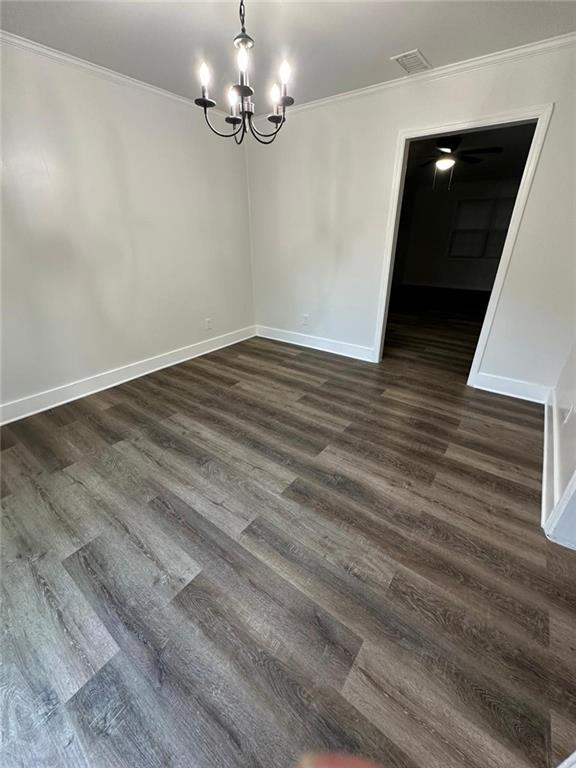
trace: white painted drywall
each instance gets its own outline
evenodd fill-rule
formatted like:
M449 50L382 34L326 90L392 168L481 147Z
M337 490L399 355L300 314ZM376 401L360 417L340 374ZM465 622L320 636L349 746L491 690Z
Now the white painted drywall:
M199 110L182 100L3 43L2 107L4 182L3 211L3 402L13 401L240 329L253 324L245 167L243 152L207 132ZM212 318L212 328L203 327L205 318Z
M83 379L108 382L238 339L252 331L253 311L245 168L241 152L208 133L191 104L122 79L3 44L3 402L33 397L59 386L73 397L90 389ZM574 136L574 48L563 47L451 73L429 80L418 79L294 111L277 144L271 147L248 145L256 320L262 333L371 360L378 334L377 316L396 142L399 131L467 120L554 101L554 112L482 364L481 376L545 389L556 380L576 323L574 271ZM59 397L41 395L33 401L41 408ZM212 318L211 330L202 325L206 317ZM24 403L14 416L27 412Z
M570 344L572 328L576 325L575 270L575 50L574 45L426 80L418 80L313 105L292 113L282 136L272 148L248 147L256 311L258 325L374 348L378 336L377 317L384 264L383 259L398 131L470 120L553 102L554 110L480 369L482 374L549 387L556 381ZM304 314L309 316L306 328L301 325Z
M546 410L546 427L547 437L545 445L543 509L542 522L547 535L553 540L576 549L576 339L558 380L552 391ZM576 327L573 332L576 338Z

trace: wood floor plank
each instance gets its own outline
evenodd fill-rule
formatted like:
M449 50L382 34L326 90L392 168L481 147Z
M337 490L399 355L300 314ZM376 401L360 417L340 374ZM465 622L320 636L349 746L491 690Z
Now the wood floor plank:
M463 558L455 557L449 550L431 546L427 538L419 539L398 530L388 521L395 507L387 503L374 504L370 507L377 512L362 511L356 500L346 502L318 486L298 480L283 493L293 500L305 505L317 515L335 517L348 524L366 545L377 550L383 562L413 571L436 583L445 584L464 599L480 601L486 608L491 610L504 622L515 625L518 630L526 631L541 644L546 644L548 637L548 615L542 607L521 601L518 596L511 596L503 585L491 576L490 570L480 571ZM396 513L396 519L401 519L401 513Z
M93 676L118 650L115 642L87 603L79 589L56 557L46 554L33 559L22 559L3 569L2 630L3 666L2 705L3 742L26 742L26 733L40 727L53 708L66 701L86 684Z
M547 766L546 723L539 719L534 722L529 714L507 711L506 700L496 698L490 692L467 681L450 661L437 665L433 657L407 653L400 645L377 644L364 646L344 693L356 702L367 696L366 687L372 696L376 695L384 713L388 712L384 704L388 696L408 713L408 719L424 721L438 736L435 740L448 744L451 751L465 753L461 765L474 765L480 755L480 765L492 768L523 768L527 766ZM459 706L454 706L454 694L459 696ZM379 726L385 730L389 726L385 720ZM411 734L418 738L415 728Z
M361 643L360 637L342 625L327 612L306 598L283 579L265 567L242 547L228 537L181 500L167 492L151 501L150 506L158 515L167 531L179 531L181 544L201 566L203 575L211 580L210 587L219 605L236 616L238 625L244 625L248 633L255 633L260 643L265 644L278 655L283 646L289 648L289 658L299 658L313 680L318 674L337 689L347 675Z
M474 319L432 313L389 316L384 357L379 365L257 337L9 425L2 434L2 658L2 766L57 768L293 768L303 751L333 749L367 755L389 768L551 768L576 746L576 553L547 541L540 528L543 409L538 405L469 388L465 382L480 328Z
M100 512L111 525L105 534L114 536L115 529L124 533L133 545L138 548L153 565L159 574L158 585L170 596L174 595L196 576L200 569L198 564L179 547L177 541L164 535L162 531L155 523L152 515L148 514L147 495L130 497L120 483L116 484L92 466L76 464L67 469L67 473L86 489L92 498L96 499L101 503ZM109 466L110 462L104 462L104 466ZM130 486L133 480L131 476Z

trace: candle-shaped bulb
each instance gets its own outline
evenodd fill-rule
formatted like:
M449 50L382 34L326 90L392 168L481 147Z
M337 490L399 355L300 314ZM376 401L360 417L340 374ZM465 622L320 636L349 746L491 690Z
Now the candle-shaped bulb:
M248 53L245 47L241 47L238 52L237 60L239 69L241 73L246 73L248 66Z
M229 104L232 109L238 105L239 100L239 96L237 91L234 87L230 87L228 93L228 100Z
M280 99L280 91L279 86L275 83L272 87L270 97L271 95L271 100L273 105L275 106L279 103Z
M290 66L285 59L280 66L279 74L282 85L287 85L290 78L291 73Z
M199 76L200 82L202 87L206 89L209 84L210 80L210 72L205 62L202 62L199 72Z

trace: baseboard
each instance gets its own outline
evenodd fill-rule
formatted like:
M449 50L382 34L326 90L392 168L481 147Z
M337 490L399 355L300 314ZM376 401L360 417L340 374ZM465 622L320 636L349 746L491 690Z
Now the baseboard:
M291 331L263 326L256 326L256 335L261 337L319 350L357 359L370 362L379 362L375 357L375 353L373 347L366 347L339 341Z
M576 473L575 473L558 502L547 518L543 526L544 531L547 537L555 542L576 550ZM567 530L570 523L572 523L572 530Z
M576 750L562 762L557 768L576 768Z
M561 451L561 430L568 417L564 413L558 397L558 387L563 386L559 383L552 390L545 407L545 423L541 524L547 538L560 545L576 550L576 470L566 484L560 474L562 462Z
M550 387L520 380L479 372L469 377L468 381L468 385L476 388L495 393L509 396L541 404L546 404L550 393Z
M42 392L5 403L0 406L0 423L5 424L98 392L160 369L174 365L250 338L257 334L254 325L245 328L202 341L155 356Z
M575 472L560 497L551 509L543 510L543 521L542 526L547 537L554 542L569 548L576 550L576 472ZM554 475L554 468L551 473Z

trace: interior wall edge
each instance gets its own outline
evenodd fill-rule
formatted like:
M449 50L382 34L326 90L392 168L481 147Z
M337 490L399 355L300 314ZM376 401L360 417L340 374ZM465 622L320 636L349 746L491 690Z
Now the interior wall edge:
M92 376L8 402L0 404L0 424L5 425L9 423L87 396L154 372L212 352L250 338L256 335L256 326L250 326L204 340L114 369L96 374Z
M536 172L544 146L553 112L555 107L555 102L533 108L533 115L536 120L536 126L515 201L496 275L492 288L489 301L471 368L470 377L481 374L487 348L490 341L496 316L505 286L512 258L516 251L516 244ZM546 395L545 402L550 391L549 387Z
M546 537L555 543L576 550L576 511L576 472L575 472L560 499L542 526Z
M576 370L574 366L576 359L576 346L574 344L556 384L551 391L545 408L545 432L541 523L546 535L551 541L576 550L576 456L574 449L576 438Z

